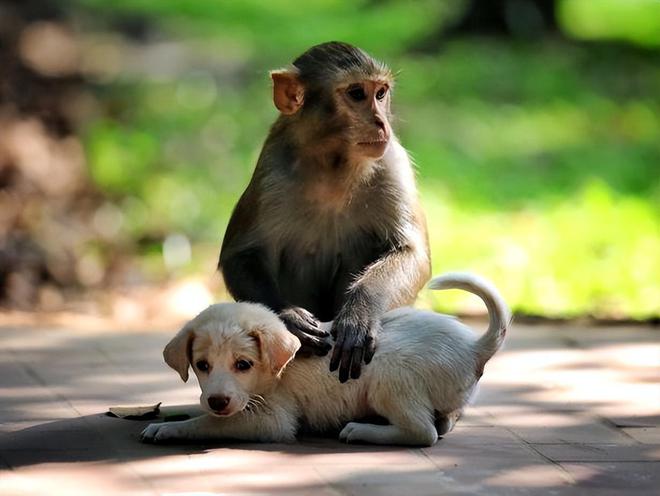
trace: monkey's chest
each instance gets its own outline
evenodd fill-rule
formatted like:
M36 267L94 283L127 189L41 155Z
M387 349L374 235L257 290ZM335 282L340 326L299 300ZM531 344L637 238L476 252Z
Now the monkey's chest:
M347 287L356 275L366 266L377 258L380 244L374 241L373 237L357 230L353 231L343 230L335 226L325 225L318 223L310 223L299 231L298 235L284 239L274 256L273 267L280 291L287 300L309 310L319 318L326 320L332 319L343 301Z

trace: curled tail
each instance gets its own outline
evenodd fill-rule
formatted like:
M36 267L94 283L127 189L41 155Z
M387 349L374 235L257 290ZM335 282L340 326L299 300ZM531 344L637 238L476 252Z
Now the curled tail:
M488 310L489 324L487 331L477 342L479 357L482 367L502 345L506 332L511 320L509 309L496 288L488 281L481 277L472 274L455 272L457 273L447 273L431 280L428 287L435 290L448 289L461 289L477 295L483 300Z

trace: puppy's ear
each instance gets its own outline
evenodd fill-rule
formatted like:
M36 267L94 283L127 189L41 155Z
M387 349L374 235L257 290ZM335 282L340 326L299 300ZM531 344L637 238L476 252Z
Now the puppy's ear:
M188 371L190 363L192 344L194 337L194 333L191 326L187 323L177 334L164 348L163 355L165 362L172 368L178 372L184 382L187 382L189 376Z
M287 364L294 358L295 354L301 345L300 340L282 326L282 328L270 328L258 327L250 330L249 335L255 339L259 347L262 360L269 364L275 377L279 377Z

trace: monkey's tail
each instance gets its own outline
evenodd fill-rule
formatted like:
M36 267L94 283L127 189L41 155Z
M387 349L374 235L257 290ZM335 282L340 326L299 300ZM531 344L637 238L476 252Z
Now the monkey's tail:
M481 298L488 309L489 323L487 331L477 342L479 357L482 367L502 345L506 333L511 321L509 309L497 289L487 280L474 274L454 272L442 275L431 280L428 287L435 290L450 289L461 289L474 294Z

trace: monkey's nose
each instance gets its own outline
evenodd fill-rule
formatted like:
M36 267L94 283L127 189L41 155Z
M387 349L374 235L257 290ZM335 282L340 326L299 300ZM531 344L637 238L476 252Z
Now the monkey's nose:
M222 412L228 405L230 401L230 398L226 396L212 396L207 399L209 405L211 409L217 412Z
M374 122L378 127L380 130L384 131L385 129L385 125L383 121L380 117L376 116L374 116Z

